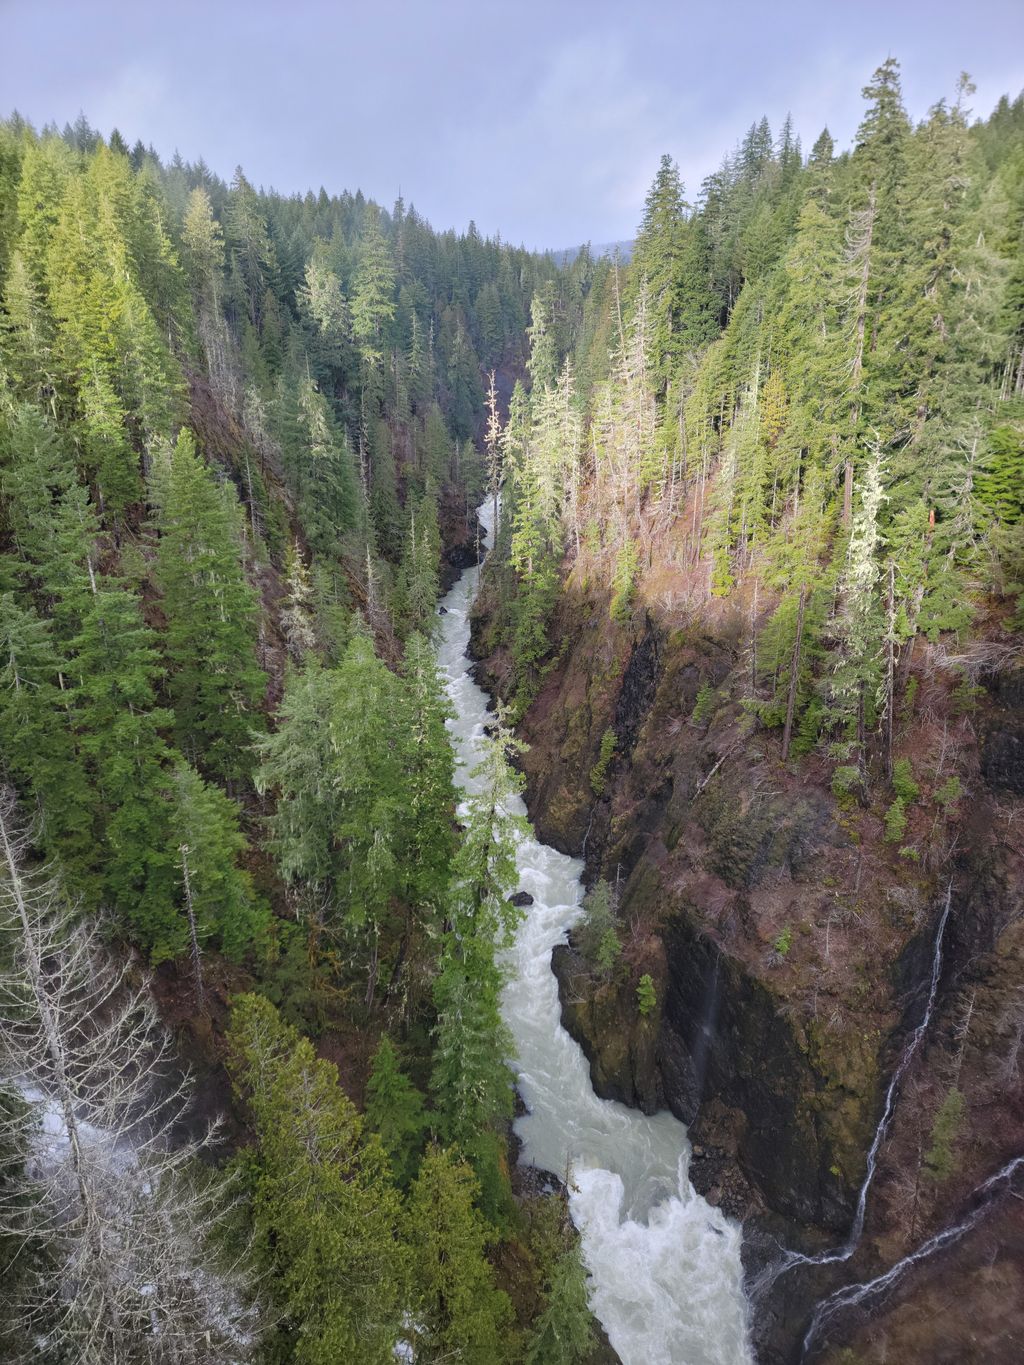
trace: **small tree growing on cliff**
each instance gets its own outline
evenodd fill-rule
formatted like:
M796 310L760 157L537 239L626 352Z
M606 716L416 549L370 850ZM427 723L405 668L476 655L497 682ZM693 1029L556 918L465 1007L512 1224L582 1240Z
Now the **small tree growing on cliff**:
M620 954L621 948L615 923L616 899L614 888L604 879L598 881L590 891L584 901L584 914L576 931L576 940L584 957L590 965L605 975L611 972Z
M574 936L582 953L590 960L594 960L602 937L606 931L614 922L614 888L605 880L600 878L586 894L583 903L583 913L574 931Z
M931 1132L931 1145L924 1157L924 1169L928 1176L938 1184L945 1183L957 1170L957 1161L955 1146L961 1131L965 1115L965 1100L960 1090L954 1087L950 1089L938 1111Z
M652 977L645 973L640 979L636 990L638 1010L642 1017L647 1017L654 1008L657 1002L657 996Z

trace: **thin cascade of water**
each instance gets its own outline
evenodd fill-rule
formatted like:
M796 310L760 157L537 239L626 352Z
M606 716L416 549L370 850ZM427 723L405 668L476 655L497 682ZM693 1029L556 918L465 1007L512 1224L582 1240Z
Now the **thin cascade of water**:
M784 1274L799 1265L826 1265L846 1262L851 1259L860 1243L865 1223L868 1196L876 1174L881 1147L888 1133L902 1081L929 1027L934 1011L942 972L944 937L951 906L952 885L950 882L936 930L932 955L929 991L922 1018L905 1043L887 1088L883 1109L868 1154L864 1177L859 1190L855 1214L847 1240L840 1248L811 1255L794 1251L786 1251L780 1261L765 1271L751 1290L754 1297L762 1296Z
M714 955L714 962L711 979L706 988L701 1013L701 1022L694 1042L693 1055L694 1085L695 1098L698 1105L702 1097L711 1047L716 1033L721 994L720 981L721 955L716 951Z
M1024 1168L1024 1156L1018 1156L1008 1162L974 1191L969 1202L975 1206L964 1218L932 1236L915 1251L894 1264L889 1270L869 1281L843 1287L821 1302L816 1309L804 1338L801 1359L805 1358L823 1328L841 1309L854 1306L888 1289L900 1279L908 1269L958 1241L980 1221L1001 1191L1019 1169Z
M582 863L540 843L532 834L523 839L517 853L521 889L534 897L508 955L502 1012L515 1040L518 1087L528 1111L516 1124L524 1162L568 1179L570 1211L581 1233L583 1254L591 1277L591 1305L624 1365L747 1365L751 1361L740 1250L741 1230L698 1196L688 1180L690 1150L685 1127L667 1112L649 1116L594 1095L587 1063L579 1046L561 1026L558 985L551 968L551 953L580 913ZM476 568L467 570L444 600L438 654L456 716L448 725L461 768L459 781L469 791L489 716L487 695L473 682L465 655L469 639L469 611L480 576ZM493 513L486 503L479 515L489 539ZM516 797L512 808L525 815L525 805Z
M856 1213L847 1245L848 1255L853 1253L863 1232L868 1194L876 1172L879 1153L890 1126L900 1085L929 1027L937 998L942 969L944 937L951 906L952 883L947 888L944 905L935 934L929 992L923 1016L904 1047L887 1089L885 1104L868 1156L865 1177L859 1192Z

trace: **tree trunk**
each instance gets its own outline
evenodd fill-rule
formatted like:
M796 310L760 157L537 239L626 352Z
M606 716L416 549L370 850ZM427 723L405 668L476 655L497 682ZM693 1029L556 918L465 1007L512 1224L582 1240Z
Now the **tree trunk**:
M886 646L885 701L884 760L886 777L891 783L893 767L895 684L896 655L895 648L895 563L890 559L888 578Z
M801 659L806 599L806 584L801 589L799 601L795 640L791 663L791 673L789 682L786 717L783 736L782 761L788 760L790 750L798 689L799 668Z
M190 956L197 1004L202 1013L206 1014L206 999L202 968L201 951L194 908L188 859L189 847L186 843L179 848L183 878L183 883L190 936Z
M757 650L757 615L758 593L758 581L755 577L751 611L751 697L756 696L757 682L757 665L758 661Z
M365 996L365 1005L368 1010L372 1009L374 1001L379 968L379 956L378 935L374 931L373 943L369 967L367 988Z
M872 183L860 242L856 249L861 258L861 266L857 297L855 331L855 348L851 373L851 390L853 397L851 412L851 434L855 445L860 417L861 404L860 393L862 384L871 260L871 250L876 211L876 185ZM845 469L843 512L843 526L849 526L852 513L853 470L852 459L847 459Z

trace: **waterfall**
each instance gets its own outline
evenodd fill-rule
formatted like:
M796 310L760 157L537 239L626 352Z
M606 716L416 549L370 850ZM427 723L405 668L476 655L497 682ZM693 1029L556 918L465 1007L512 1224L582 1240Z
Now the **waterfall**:
M841 1288L817 1305L803 1342L801 1360L805 1357L824 1325L842 1309L855 1306L893 1286L909 1268L958 1241L980 1221L1001 1191L1001 1186L1008 1185L1014 1174L1024 1166L1024 1155L1012 1159L974 1190L969 1201L975 1207L959 1221L935 1234L917 1249L896 1263L887 1271L871 1280Z
M748 1365L747 1306L743 1290L740 1229L698 1196L687 1178L690 1152L685 1127L667 1112L649 1116L594 1095L584 1053L561 1027L557 982L551 970L551 953L580 913L582 863L538 842L532 833L522 840L517 855L521 888L534 897L507 957L508 980L502 999L502 1014L515 1040L518 1088L528 1111L515 1125L522 1147L521 1160L568 1180L570 1212L581 1233L583 1257L590 1274L591 1305L624 1365ZM488 697L471 679L465 654L469 638L468 612L478 586L479 569L468 569L443 601L438 654L456 716L448 725L461 768L459 782L469 791L488 715ZM489 538L493 509L486 503L478 515ZM515 811L525 815L525 805L516 797Z
M842 1259L848 1259L859 1243L865 1222L867 1197L876 1172L879 1153L891 1122L900 1085L929 1027L937 998L942 969L944 936L951 905L952 884L950 882L935 935L929 991L922 1019L905 1044L887 1090L883 1111L868 1155L865 1176L860 1189L855 1217Z
M699 1105L703 1093L709 1055L716 1031L720 1001L720 974L721 954L714 949L714 963L711 978L705 989L704 999L702 1005L700 1026L694 1041L692 1057L693 1062L695 1103Z
M797 1265L826 1265L846 1262L852 1257L860 1243L864 1227L868 1197L876 1172L881 1148L890 1127L901 1083L929 1027L934 1011L942 970L945 929L950 912L952 883L947 888L944 906L938 921L933 946L929 992L922 1018L905 1043L887 1089L883 1108L867 1158L865 1174L859 1190L855 1214L846 1242L838 1249L813 1255L787 1250L779 1263L765 1271L755 1283L751 1294L756 1298L764 1293L784 1274Z

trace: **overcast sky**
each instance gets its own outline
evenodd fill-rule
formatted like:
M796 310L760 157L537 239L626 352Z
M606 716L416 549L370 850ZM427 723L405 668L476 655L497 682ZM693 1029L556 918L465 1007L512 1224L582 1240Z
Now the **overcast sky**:
M846 146L861 116L860 89L887 54L901 59L908 109L916 117L951 90L965 67L978 85L973 109L987 114L1001 93L1024 89L1024 3L1020 0L783 0L748 3L681 0L563 0L358 0L0 0L0 113L16 108L36 125L73 120L81 110L104 135L116 125L131 142L140 137L168 159L176 149L228 178L240 162L253 182L286 191L359 189L388 206L400 191L437 228L476 223L482 232L539 248L631 238L661 152L671 152L693 192L754 120L766 113L775 131L790 110L807 150L825 123Z

